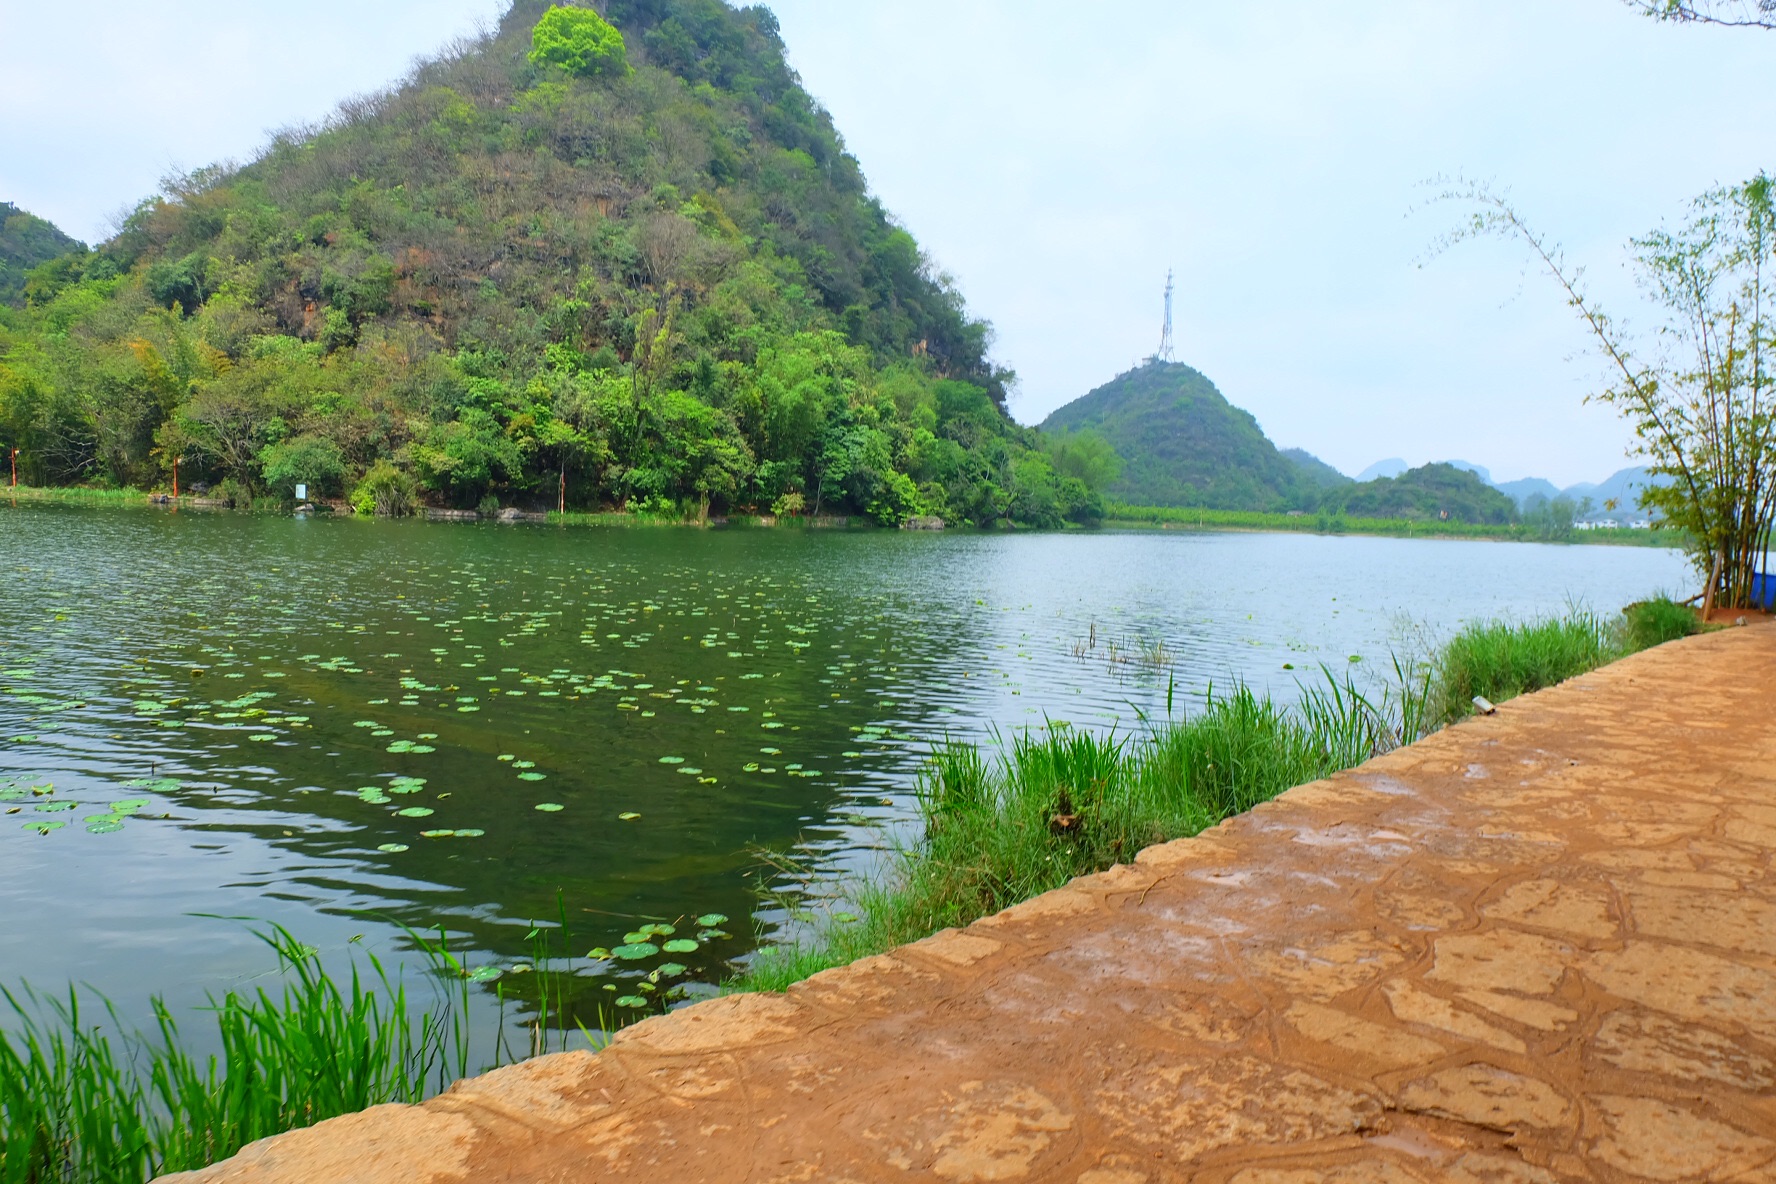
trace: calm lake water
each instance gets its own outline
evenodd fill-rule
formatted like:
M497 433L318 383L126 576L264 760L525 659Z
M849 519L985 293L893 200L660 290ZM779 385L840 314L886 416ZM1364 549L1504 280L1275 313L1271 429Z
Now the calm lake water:
M908 824L914 773L930 744L948 735L986 739L1054 719L1105 729L1163 713L1170 679L1182 708L1206 687L1242 678L1286 699L1321 667L1379 677L1393 653L1421 652L1467 620L1549 614L1579 602L1605 612L1658 591L1687 591L1691 579L1676 552L1648 549L1190 532L1008 535L542 527L311 519L0 504L0 549L9 590L0 597L0 982L91 983L136 1015L151 990L182 1007L267 973L273 961L238 917L283 924L341 966L355 938L390 961L411 960L401 926L445 931L473 965L523 968L532 923L567 917L578 950L615 946L642 923L675 924L690 991L721 979L783 920L759 904L760 851L788 852L831 875L868 867ZM662 959L579 962L578 997L608 1007Z

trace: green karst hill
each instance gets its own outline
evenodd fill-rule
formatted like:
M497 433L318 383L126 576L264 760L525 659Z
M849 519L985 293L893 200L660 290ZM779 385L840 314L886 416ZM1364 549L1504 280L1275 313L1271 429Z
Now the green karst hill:
M1340 487L1328 493L1324 507L1355 517L1438 520L1445 514L1453 521L1490 525L1505 525L1518 520L1516 502L1472 473L1445 463L1432 463L1408 471L1395 478L1380 478L1367 482Z
M18 208L10 202L0 201L0 304L19 306L24 303L27 274L34 268L82 246L51 223Z
M1312 509L1317 503L1319 482L1278 451L1249 413L1230 404L1207 377L1188 365L1150 361L1053 412L1041 426L1048 431L1093 431L1105 438L1123 460L1122 476L1107 490L1115 497L1134 504L1266 511Z
M1089 465L1066 464L1003 414L1008 373L989 360L990 330L874 197L828 116L798 83L770 12L707 0L612 0L601 11L517 0L493 34L457 44L390 90L346 103L322 126L279 133L257 159L174 178L93 251L66 242L51 261L26 255L25 309L0 309L0 443L22 446L21 465L34 483L160 484L178 456L185 481L208 479L237 499L289 492L295 482L393 513L420 502L628 508L673 515L740 510L859 514L890 524L918 514L1052 526L1102 516Z

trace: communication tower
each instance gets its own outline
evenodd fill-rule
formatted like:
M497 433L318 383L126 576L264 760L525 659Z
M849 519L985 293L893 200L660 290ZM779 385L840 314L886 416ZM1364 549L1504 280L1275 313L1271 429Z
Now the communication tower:
M1173 334L1173 296L1174 290L1173 273L1169 268L1164 297L1165 311L1163 329L1160 344L1152 360L1156 362L1171 363L1175 361Z

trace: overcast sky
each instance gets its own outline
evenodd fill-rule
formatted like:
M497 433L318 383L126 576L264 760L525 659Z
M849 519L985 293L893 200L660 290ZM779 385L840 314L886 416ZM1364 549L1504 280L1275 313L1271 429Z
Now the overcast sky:
M1656 26L1614 0L1408 0L1356 7L1313 0L1207 4L1189 0L893 0L776 0L792 61L835 119L879 195L998 330L996 356L1022 376L1012 412L1029 423L1110 378L1157 347L1166 270L1177 269L1177 356L1204 371L1282 446L1301 445L1350 473L1380 458L1466 459L1490 467L1496 479L1599 480L1623 465L1628 434L1609 410L1582 404L1602 372L1556 292L1510 244L1471 244L1426 262L1427 247L1460 211L1425 204L1427 178L1460 173L1507 188L1524 213L1588 267L1592 289L1617 311L1637 311L1624 247L1629 236L1680 216L1688 196L1774 166L1776 33ZM82 7L77 47L64 11L38 1L0 0L0 194L92 242L169 169L252 155L271 128L323 116L341 97L384 84L422 53L502 10L500 0L311 0L303 6L197 0L97 0Z

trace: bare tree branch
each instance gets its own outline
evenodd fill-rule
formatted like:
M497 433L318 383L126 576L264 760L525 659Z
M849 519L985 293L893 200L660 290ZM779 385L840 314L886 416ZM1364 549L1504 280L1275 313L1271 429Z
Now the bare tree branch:
M1625 0L1635 9L1658 20L1680 23L1695 23L1776 30L1776 0Z

